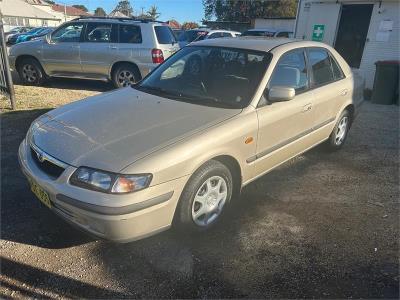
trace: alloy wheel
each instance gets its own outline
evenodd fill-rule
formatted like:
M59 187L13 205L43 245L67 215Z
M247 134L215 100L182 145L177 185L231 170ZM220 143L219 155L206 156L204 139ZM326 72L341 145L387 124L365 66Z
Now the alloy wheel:
M121 87L126 87L131 85L135 83L135 79L134 75L131 71L127 70L121 70L118 74L117 79L118 85Z
M192 218L196 225L203 227L207 226L215 221L220 215L226 202L228 194L227 184L225 179L220 176L212 176L205 181L200 187L196 193L194 199L192 206Z
M22 69L22 74L23 78L26 82L33 83L37 81L38 77L38 73L36 69L33 65L29 64L25 64Z
M335 136L335 143L338 147L339 146L343 143L347 133L348 128L349 118L346 116L344 116L339 122L339 124L338 124Z

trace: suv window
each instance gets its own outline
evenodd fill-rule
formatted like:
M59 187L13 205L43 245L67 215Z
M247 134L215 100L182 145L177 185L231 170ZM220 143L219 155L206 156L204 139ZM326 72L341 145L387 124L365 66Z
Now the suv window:
M331 60L327 50L318 48L312 48L308 50L308 56L310 64L312 70L313 86L320 86L326 84L335 80L333 72L331 65Z
M308 80L306 63L304 53L302 49L291 51L283 55L279 60L274 70L268 86L268 88L275 86L280 86L291 87L295 89L296 93L304 91L308 89Z
M85 41L90 42L104 43L108 43L112 40L111 39L112 24L108 23L89 23L86 28Z
M157 38L159 44L172 44L176 42L175 36L173 34L172 30L167 26L156 26L154 27Z
M72 24L67 24L57 30L53 33L51 37L51 41L55 43L68 42L79 42L80 40L81 33L83 28L83 23L74 23Z
M120 24L119 27L119 43L142 43L142 38L141 29L139 26L131 25L124 25Z

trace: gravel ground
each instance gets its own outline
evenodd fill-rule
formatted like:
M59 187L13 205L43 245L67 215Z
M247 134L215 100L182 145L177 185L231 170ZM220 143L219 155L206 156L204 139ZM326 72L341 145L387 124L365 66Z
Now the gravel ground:
M349 298L399 298L399 108L395 106L382 106L366 103L352 128L346 144L340 152L327 153L318 147L292 160L246 187L241 197L232 206L225 219L212 232L190 237L182 237L171 230L131 244L114 244L103 241L97 241L74 229L55 216L34 197L18 167L17 148L33 119L46 111L40 103L33 109L2 114L1 139L1 273L0 297L5 298L37 297L42 298L83 297L88 298ZM49 87L42 90L50 97L62 98L57 104L73 100L79 96L99 92L102 88L87 92L80 88L73 91ZM20 87L26 95L38 89Z

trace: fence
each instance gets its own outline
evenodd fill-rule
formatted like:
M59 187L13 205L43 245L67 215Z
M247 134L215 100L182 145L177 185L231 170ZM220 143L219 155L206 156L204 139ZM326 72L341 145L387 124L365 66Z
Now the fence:
M8 59L8 55L4 33L3 23L0 20L0 93L4 95L10 99L12 109L15 110L15 95L11 72L10 73L10 68Z

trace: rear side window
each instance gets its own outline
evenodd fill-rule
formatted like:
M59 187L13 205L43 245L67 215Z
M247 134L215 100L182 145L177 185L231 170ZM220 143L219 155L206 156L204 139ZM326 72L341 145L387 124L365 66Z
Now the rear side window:
M141 30L139 26L131 25L124 25L120 24L118 33L119 37L119 43L132 43L137 44L142 43L142 37Z
M332 69L331 64L331 59L327 51L323 49L312 48L308 50L308 57L312 71L313 86L320 86L331 82L335 80Z
M105 43L109 43L111 40L111 34L112 24L108 23L89 23L87 26L86 30L85 39L86 42Z
M297 93L302 92L308 89L308 80L306 63L304 53L302 49L291 51L283 55L278 62L275 68L269 83L268 88L276 86L280 86L291 87L295 89Z
M334 58L330 54L330 59L333 72L335 80L339 80L343 78L344 78L344 76L343 72Z
M155 26L154 28L159 45L160 44L172 44L176 42L175 36L173 34L171 29L167 26Z

